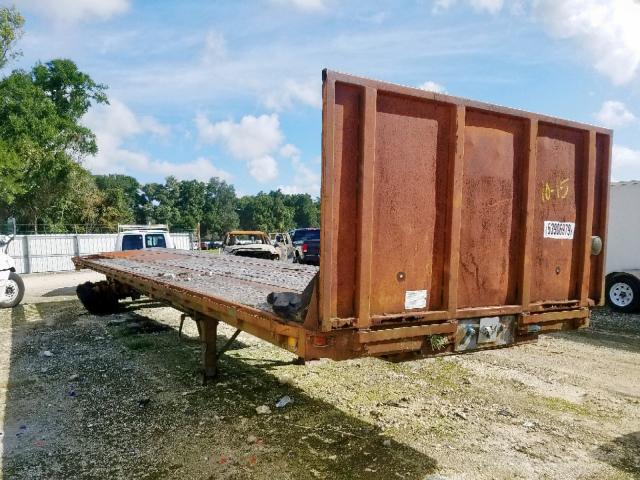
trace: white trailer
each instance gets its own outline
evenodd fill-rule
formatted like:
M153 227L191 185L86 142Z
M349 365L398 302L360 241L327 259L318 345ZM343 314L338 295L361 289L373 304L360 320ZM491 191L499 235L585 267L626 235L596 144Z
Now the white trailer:
M613 309L624 312L631 312L640 310L640 181L611 182L610 194L608 230L606 252L606 296L607 302Z

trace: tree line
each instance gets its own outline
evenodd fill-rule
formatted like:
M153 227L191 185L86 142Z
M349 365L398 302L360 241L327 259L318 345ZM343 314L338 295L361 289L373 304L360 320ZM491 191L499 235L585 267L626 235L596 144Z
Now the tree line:
M80 121L94 104L108 104L107 86L96 82L68 59L54 59L45 63L38 63L29 70L15 70L0 79L0 218L15 217L18 224L27 226L24 233L53 232L63 233L73 231L76 225L83 225L86 231L114 231L120 223L166 223L174 230L194 230L199 224L202 238L218 239L228 230L239 228L278 231L319 225L319 201L306 194L289 195L276 191L237 198L234 186L216 177L206 182L168 177L163 184L155 183L140 184L135 178L124 175L93 175L81 164L85 158L98 152L95 134ZM15 8L1 7L0 12L0 69L21 53L14 46L23 33L24 19Z
M219 239L227 232L234 229L257 230L268 232L280 232L302 227L318 227L320 222L320 210L319 199L314 199L308 194L284 194L280 190L237 198L234 186L214 176L207 182L195 180L179 180L169 176L163 184L155 183L141 184L131 176L114 174L94 176L96 185L106 201L107 208L101 212L103 222L113 228L118 224L131 223L145 224L150 223L168 224L173 230L194 230L199 223L201 237L207 239Z

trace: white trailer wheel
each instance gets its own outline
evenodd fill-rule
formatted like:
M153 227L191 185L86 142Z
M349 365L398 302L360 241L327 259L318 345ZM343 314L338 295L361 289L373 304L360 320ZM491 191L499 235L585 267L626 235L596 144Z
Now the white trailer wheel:
M608 304L615 310L628 313L636 311L640 305L640 284L634 275L626 274L616 274L608 278L606 284L606 293Z
M19 304L22 300L24 293L24 289L25 289L23 281L17 273L11 272L9 278L6 282L5 286L5 290L0 297L0 308L11 308Z
M632 289L627 283L621 282L616 282L611 286L610 293L610 298L612 303L617 307L622 308L626 307L632 303L634 298L634 294Z

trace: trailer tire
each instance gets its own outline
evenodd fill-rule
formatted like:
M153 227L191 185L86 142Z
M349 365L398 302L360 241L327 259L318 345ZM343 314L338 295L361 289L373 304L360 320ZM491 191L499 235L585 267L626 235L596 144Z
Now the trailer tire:
M118 311L119 307L118 298L108 281L101 281L95 283L89 281L79 285L76 290L77 295L84 307L91 313L99 315L106 315Z
M640 283L636 277L632 275L623 273L609 275L606 280L606 297L607 303L613 310L625 313L630 313L638 310L640 306Z

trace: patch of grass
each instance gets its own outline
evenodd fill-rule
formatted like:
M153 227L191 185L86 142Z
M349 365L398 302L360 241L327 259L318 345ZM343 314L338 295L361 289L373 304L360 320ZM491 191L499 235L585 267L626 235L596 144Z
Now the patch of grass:
M152 350L155 345L151 340L144 338L135 338L124 341L125 346L131 350L140 351L145 351Z
M588 416L594 415L594 411L586 405L574 403L564 399L556 397L551 397L537 396L535 402L540 408L551 410L563 413L569 413L577 415Z

